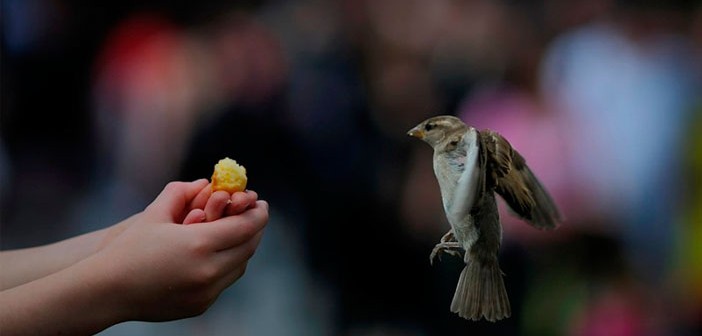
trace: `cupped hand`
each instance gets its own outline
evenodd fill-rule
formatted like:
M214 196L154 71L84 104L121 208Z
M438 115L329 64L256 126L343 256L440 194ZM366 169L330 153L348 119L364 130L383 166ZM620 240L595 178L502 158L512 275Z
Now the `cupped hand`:
M224 290L244 274L247 262L254 253L262 235L262 231L268 220L268 204L264 201L256 201L257 194L251 192L234 194L225 198L215 193L206 198L202 211L206 220L214 219L204 225L173 225L181 220L185 222L192 213L191 207L203 201L197 198L203 190L203 182L176 182L169 184L159 196L143 212L129 218L123 231L93 257L95 263L111 274L112 284L116 293L116 309L121 312L123 320L163 321L193 316L203 313ZM233 214L222 217L222 213Z
M213 193L211 188L211 184L207 184L195 197L189 205L190 212L185 217L182 222L184 224L192 224L212 221L220 218L223 216L230 216L239 214L254 205L258 198L257 192L249 190L242 192L237 192L230 194L225 191L217 191Z
M219 191L212 193L211 184L205 179L201 179L188 183L189 187L199 190L195 196L181 212L174 213L174 224L192 224L208 222L227 216L237 215L248 209L253 207L258 199L258 194L250 190L239 192L229 195L227 192ZM97 249L98 251L105 247L134 222L134 215L109 228Z

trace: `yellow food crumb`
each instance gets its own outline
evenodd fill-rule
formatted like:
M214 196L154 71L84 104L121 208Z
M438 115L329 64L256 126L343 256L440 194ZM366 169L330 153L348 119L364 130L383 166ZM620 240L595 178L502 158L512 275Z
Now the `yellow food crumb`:
M218 162L215 166L212 178L212 192L223 190L231 194L238 191L244 191L246 187L247 182L246 169L235 161L227 157Z

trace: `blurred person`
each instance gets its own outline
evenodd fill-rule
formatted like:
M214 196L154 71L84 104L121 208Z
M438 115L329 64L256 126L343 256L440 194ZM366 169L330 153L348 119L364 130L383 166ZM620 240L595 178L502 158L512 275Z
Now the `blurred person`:
M501 133L512 142L514 147L528 159L528 163L539 177L543 184L552 194L554 200L563 213L566 220L572 217L578 218L577 194L570 183L572 173L567 164L561 164L567 159L564 155L568 139L560 114L548 109L538 90L538 71L546 40L539 26L530 23L530 16L510 9L506 13L515 28L511 38L511 60L497 80L481 83L468 93L458 107L457 114L463 120L479 129L490 129ZM566 231L570 230L570 225L565 225L560 228L558 233L531 230L509 213L504 203L500 202L500 216L503 220L507 239L528 243L533 241L543 243L544 240L563 239Z
M305 335L325 334L334 328L338 313L337 294L329 280L339 262L333 232L343 226L339 219L321 221L316 219L332 214L347 203L340 202L333 208L326 206L334 199L328 194L332 190L345 197L339 177L355 170L347 163L358 151L350 144L346 153L328 154L342 134L336 127L348 126L346 116L355 99L349 99L343 76L329 75L331 69L341 69L339 63L322 64L318 69L316 61L324 57L312 54L317 41L304 28L306 11L316 10L308 1L272 5L258 13L233 13L207 25L198 31L212 47L213 58L218 69L217 80L224 88L217 105L211 106L212 112L196 130L189 144L180 176L186 180L211 169L209 162L226 154L246 165L250 180L273 203L278 204L274 210L279 221L269 229L268 239L262 245L260 270L246 288L247 301L243 302L233 292L231 304L222 307L219 314L205 323L195 324L196 330L208 330L209 334L228 334L235 329L243 333ZM235 324L228 315L231 310L244 312L249 319ZM277 324L267 323L272 317L281 322ZM297 52L303 52L310 58L300 58ZM319 28L322 33L328 28Z
M206 179L191 182L170 182L150 205L142 211L110 227L45 246L0 252L0 332L10 334L89 334L98 332L115 324L130 320L165 321L203 314L222 291L234 283L244 274L247 262L255 252L268 219L268 203L257 199L257 193L250 191L231 194L221 191L213 193Z
M569 187L567 183L567 174L560 165L551 164L559 161L564 135L559 129L558 115L549 113L541 104L537 88L537 69L545 39L535 18L526 13L499 2L469 1L452 4L456 7L449 18L450 28L445 36L440 36L431 65L440 81L445 81L442 76L457 72L450 69L471 67L475 71L471 77L471 84L460 86L460 97L453 103L446 104L448 111L480 129L489 128L503 133L507 137L514 140L516 148L526 152L525 157L534 157L529 161L544 178L545 187L554 192L556 203L567 203ZM430 193L436 193L435 188L426 188L423 183L425 176L432 176L426 169L413 167L406 193L407 198L403 207L412 230L420 234L430 233L435 225L426 219L435 211L415 212L417 203L432 204ZM489 18L470 33L455 28L470 21L461 19L473 14L461 6L484 11ZM506 231L519 230L515 237L522 238L551 236L530 229L523 230L523 225L512 225L520 220L505 216L507 223ZM483 44L490 44L488 49L475 50L470 49ZM485 55L489 49L489 54L501 54L499 59ZM567 208L567 204L559 204L559 208ZM472 51L476 53L470 57L466 57ZM490 58L488 62L480 61L484 58ZM471 64L465 59L475 59ZM500 41L490 45L493 39ZM505 214L503 204L500 213ZM435 111L440 105L433 105ZM434 205L432 209L442 210ZM458 63L459 59L468 63ZM422 227L424 222L430 227ZM446 89L437 95L442 96Z
M521 40L525 32L533 29L532 25L539 25L536 17L526 15L538 9L536 1L517 1L471 0L469 1L443 1L446 5L438 32L434 38L432 47L428 52L429 67L437 87L441 90L441 94L446 111L456 114L467 93L502 76L523 53L522 47L529 48L530 39ZM517 12L523 15L513 15Z
M252 12L226 10L205 24L192 28L191 32L207 50L210 65L216 70L211 79L212 90L217 93L207 106L208 114L196 128L185 150L185 160L180 170L181 179L188 179L198 176L211 169L211 162L225 155L233 157L246 166L251 183L276 206L273 210L275 220L267 231L267 238L261 245L255 274L244 279L237 288L225 294L211 314L197 321L169 325L152 332L186 335L193 332L211 335L248 334L277 335L318 335L333 330L338 306L328 281L315 268L315 261L331 257L332 250L319 252L313 248L331 242L322 229L335 230L337 226L325 222L323 227L311 225L310 212L328 212L322 201L329 199L316 188L315 175L333 175L335 171L319 166L308 165L309 152L300 150L305 140L302 136L319 136L311 129L298 130L298 121L289 113L291 101L312 102L321 105L338 100L332 84L323 85L313 80L321 77L312 77L302 85L291 84L299 73L290 46L306 47L283 39L298 32L297 27L286 26L294 19L301 20L294 13L303 5L298 2L274 3ZM307 100L308 95L324 91L331 92L323 101ZM319 112L311 106L304 110L295 110L303 116ZM144 325L138 330L148 334L150 326ZM313 119L321 124L332 119ZM328 123L328 130L337 124ZM308 238L311 231L316 239ZM313 44L312 38L303 40ZM272 318L280 323L269 323Z
M535 231L515 216L502 199L498 203L499 215L504 231L502 259L508 261L504 269L506 285L515 289L509 294L517 299L512 318L518 321L520 331L526 334L545 335L562 333L565 329L562 322L572 313L569 300L584 283L583 278L569 277L571 267L565 263L549 261L549 255L563 253L562 244L570 243L579 236L574 224L578 217L577 193L570 183L571 171L565 162L564 152L567 145L567 133L562 127L561 116L546 108L538 92L538 65L545 41L523 17L517 15L512 21L521 38L515 38L519 43L515 50L512 61L508 64L502 77L497 81L476 85L459 106L458 116L478 129L490 129L502 133L526 159L528 164L552 196L562 213L565 221L556 231ZM573 287L559 288L552 285L565 278L572 283ZM520 257L514 255L528 251L527 255ZM540 306L544 300L548 302L548 307Z
M95 77L93 94L95 131L98 155L94 188L92 192L111 199L109 203L118 205L115 209L103 209L110 211L121 209L125 212L130 212L156 191L158 186L175 177L183 155L185 145L202 112L199 108L203 95L201 87L206 86L203 77L210 73L207 67L194 68L194 63L201 60L189 44L184 30L162 15L137 12L118 24L107 38L95 64ZM119 217L125 213L117 213L113 216Z
M138 322L124 323L104 331L102 335L197 334L219 335L238 334L270 334L309 335L328 329L333 304L327 297L324 286L308 274L304 258L306 245L300 243L300 231L304 226L298 214L298 202L291 191L303 190L304 174L294 174L304 167L292 163L295 153L292 139L280 122L288 73L278 37L262 21L256 11L244 11L231 4L220 3L200 10L206 20L185 25L178 24L164 15L135 12L119 24L105 44L96 66L95 96L97 136L100 141L102 173L95 178L95 188L86 195L84 202L92 206L77 207L77 218L84 218L80 214L97 217L95 221L82 220L85 226L128 211L151 192L156 182L177 175L179 179L189 180L210 172L214 162L228 155L246 166L250 184L278 205L271 211L277 213L259 250L259 257L254 265L258 271L239 282L238 286L223 293L206 316L156 325ZM290 163L286 171L298 179L280 173L284 162ZM271 324L269 319L275 319L280 323Z
M665 273L671 250L671 237L680 187L679 173L682 150L683 127L689 120L694 89L689 45L685 38L674 33L654 10L625 3L618 8L614 20L599 20L567 32L557 38L548 49L543 64L542 89L549 105L564 115L564 129L568 132L567 159L574 174L571 182L586 199L581 205L583 214L591 214L592 218L601 217L610 218L614 234L621 234L627 246L626 253L637 271L648 281L659 283Z
M289 192L299 203L303 221L299 224L304 233L305 255L314 275L328 285L335 301L334 318L337 323L329 333L371 334L399 330L410 332L435 329L442 326L433 318L441 312L431 309L433 296L422 294L407 296L403 286L396 286L396 278L408 278L415 287L430 287L429 276L414 271L427 266L421 252L407 237L397 214L397 192L401 189L403 162L409 147L404 135L404 125L409 126L408 113L424 116L436 100L429 74L421 59L379 40L368 23L367 7L377 4L346 1L334 2L311 0L291 2L266 16L282 40L290 68L283 118L274 124L281 126L285 150L275 149L282 166L294 168L285 184L293 187ZM382 246L384 251L380 258L376 249L358 249L359 240L370 246ZM363 215L369 212L378 214L370 217Z
M695 85L693 60L689 40L678 31L683 10L679 3L618 1L611 11L587 24L574 27L557 37L548 48L542 64L541 89L547 107L562 114L562 129L568 132L564 160L572 174L569 182L579 196L576 220L583 231L598 226L604 234L620 242L623 261L616 271L606 276L587 280L594 284L586 294L569 330L572 334L591 335L611 334L634 335L644 330L648 333L669 333L675 330L676 316L667 309L673 299L666 285L671 273L674 241L682 188L681 162L685 155L683 141L698 89ZM621 292L622 279L626 279L625 288L641 287L641 290Z
M29 0L31 1L2 1L0 61L2 69L0 91L2 106L0 110L0 136L11 172L8 181L3 181L0 207L0 244L4 249L44 243L76 234L65 225L71 202L76 199L91 166L84 163L92 158L87 123L88 113L82 104L87 84L85 73L91 46L90 39L93 26L74 18L71 6L64 6L66 1ZM36 230L25 230L30 224ZM39 206L46 211L35 211ZM58 204L56 198L65 201Z
M488 5L478 1L469 3L491 13L490 19L482 22L492 28L479 32L467 33L453 32L442 37L441 49L450 54L435 58L438 67L447 66L451 68L469 65L457 63L458 55L464 55L471 48L457 49L461 45L467 47L473 45L460 38L466 34L476 39L483 34L491 36L501 36L499 44L491 45L492 52L501 53L501 58L486 63L480 62L479 51L474 56L471 70L475 72L470 85L461 87L461 98L454 105L458 107L449 112L480 129L489 128L504 134L518 151L527 157L528 163L543 182L545 187L553 193L554 201L561 207L566 204L567 181L561 165L549 165L559 160L561 137L555 116L547 113L541 109L536 92L536 69L543 41L532 21L526 14L498 2ZM528 255L518 243L541 242L560 239L562 228L555 232L542 232L531 228L507 212L504 202L499 200L500 215L505 231L500 260L506 275L505 279L513 307L513 316L488 330L493 333L516 333L526 321L522 310L527 280L525 272L533 266L533 257L545 247L534 243ZM438 188L430 183L434 178L430 166L421 165L421 156L430 154L417 151L411 161L403 197L402 212L409 229L417 239L438 238L443 234L437 221L443 217L443 208L439 201ZM468 24L455 18L452 25ZM443 272L442 277L447 277L446 270L440 268L434 272ZM467 12L458 11L452 15L471 15ZM445 287L456 286L443 281ZM481 42L489 44L489 38ZM564 208L567 217L569 212Z
M498 131L504 130L482 120L497 120L501 97L520 97L509 104L519 111L509 116L504 116L503 122L514 116L521 116L513 125L527 121L532 110L530 105L523 114L521 103L531 104L529 93L521 93L525 80L501 86L494 82L503 83L506 72L511 72L509 80L515 80L517 71L522 71L539 54L532 51L538 41L533 35L530 19L503 1L453 1L441 2L448 7L440 21L440 33L434 36L426 58L416 62L428 69L437 104L414 104L416 109L430 108L423 113L456 115L481 129L489 126ZM431 154L422 147L410 154L407 172L403 176L404 180L399 208L406 230L414 240L426 246L423 253L430 251L433 241L442 235L444 226L439 223L445 220L439 194L431 167L424 164ZM473 323L469 325L452 320L447 311L437 311L434 317L433 331L448 333L470 330L477 333L496 334L511 334L518 333L523 322L521 309L524 298L524 290L527 279L525 272L532 261L522 247L514 244L510 240L525 237L549 236L553 233L532 232L523 222L513 226L518 221L503 213L503 219L509 221L508 225L525 230L516 234L506 227L505 241L499 258L506 275L505 279L514 314L511 318L496 324ZM458 262L438 264L426 271L433 276L430 287L436 295L432 304L441 307L449 304L456 283L446 280L456 278L461 269ZM523 153L519 143L525 136L512 134L519 139L514 144L516 149ZM529 159L529 164L541 169L537 160ZM405 122L409 122L413 113L404 114ZM547 188L551 190L558 189L549 180ZM532 152L532 157L541 157L543 152ZM560 191L554 199L561 204ZM553 133L546 132L543 137L552 137ZM543 176L545 172L537 171L536 175ZM544 176L548 181L552 176Z
M505 268L507 286L514 286L522 297L516 302L524 305L515 307L514 318L520 321L520 329L527 334L540 335L556 335L564 333L567 324L563 322L571 318L574 312L571 306L579 297L580 291L591 278L587 272L579 276L572 274L579 272L570 260L554 260L550 256L578 252L565 250L564 245L573 244L582 239L583 230L594 235L601 234L600 229L593 225L584 230L579 219L579 195L570 183L572 172L567 164L564 153L567 146L567 135L562 126L560 115L549 110L543 105L536 88L537 67L529 61L529 57L522 57L517 63L508 68L508 75L501 83L476 88L460 106L459 115L462 119L475 125L480 129L485 128L500 131L526 159L528 164L540 178L544 186L553 193L553 200L563 211L565 222L556 231L542 231L534 230L513 215L502 199L497 205L504 230L503 246L506 252L501 255L502 259L513 260L508 266L515 267L514 262L520 262L528 275L520 278L520 268L513 269ZM530 252L522 258L515 258L514 254L525 250ZM553 284L563 282L572 284L562 288ZM610 249L611 257L615 257L614 250ZM518 280L526 283L518 285Z
M255 104L268 98L269 92L277 90L284 77L284 65L275 52L276 43L249 14L227 8L207 22L188 26L178 24L164 14L136 11L118 24L109 35L96 59L93 92L95 137L99 154L97 160L98 165L93 187L85 201L92 204L94 208L101 208L105 198L118 206L111 209L101 209L106 214L119 216L131 210L155 191L158 185L178 176L183 166L187 165L188 146L196 132L217 119L230 103ZM233 156L234 145L216 158ZM208 160L208 172L216 160Z
M504 253L500 258L521 263L530 275L524 279L505 266L506 281L523 282L521 288L525 288L523 310L516 316L524 332L538 335L561 334L574 329L574 319L601 327L605 320L598 320L602 315L603 302L622 302L617 309L631 315L629 330L659 330L665 325L655 318L662 312L660 301L638 297L646 290L628 292L618 300L608 300L606 291L597 289L620 286L622 278L639 277L641 273L632 273L631 266L626 261L610 265L607 261L622 258L619 253L631 256L630 248L619 252L620 241L613 217L600 211L594 211L589 186L582 179L582 162L599 166L600 170L618 173L620 166L601 163L602 153L595 151L584 154L574 149L572 140L588 146L588 140L577 137L573 133L593 136L612 127L607 121L581 125L573 124L571 116L553 107L553 98L558 96L562 83L549 82L548 89L541 91L539 67L549 28L534 25L538 21L528 17L510 15L512 56L500 80L473 86L456 113L471 124L500 131L512 140L514 146L525 155L548 189L554 191L554 200L563 208L567 224L554 234L524 230L525 226L508 216L505 208L501 207L501 218L505 219L507 252L519 251L519 244L531 244L539 249L518 259L511 253ZM657 111L663 104L646 106L643 114L662 114L675 125L681 126L687 113L684 106L691 96L692 90L684 69L690 65L683 46L666 54L661 46L658 55L643 54L654 62L653 70L672 82L650 84L665 85L674 84L644 99L646 104L662 95L673 95L665 101L672 112ZM431 231L442 210L439 203L422 200L439 191L424 182L431 180L431 170L413 167L410 172L404 209L415 233L441 235ZM585 64L602 63L602 79L583 82L597 87L618 84L607 77L620 68L605 64L620 57L582 56ZM608 6L603 0L581 15L593 17L604 12ZM554 65L548 68L570 77L581 64L573 61L566 70ZM588 260L587 265L579 267L569 259L551 257L553 253L562 256L572 254ZM633 310L641 302L646 302L649 308L644 316ZM651 250L638 257L651 256L661 261L660 250ZM622 198L623 191L610 190L609 198ZM639 74L653 71L636 67L631 73ZM637 117L620 129L635 123L637 128L642 121ZM663 123L663 137L674 132ZM636 85L630 91L621 86L622 95L637 91ZM591 45L583 44L582 51L587 54ZM562 57L572 57L572 53L562 51ZM606 104L611 99L602 98L596 101ZM585 108L586 104L571 104L576 108ZM605 268L603 272L588 272L592 269ZM648 140L657 142L661 138L649 136ZM655 144L658 150L670 145ZM572 245L581 247L574 250L565 250ZM605 152L616 145L598 149ZM668 162L665 158L651 163ZM650 263L642 269L651 270ZM666 64L654 64L659 59ZM641 149L652 150L646 144ZM675 83L674 75L682 80ZM647 83L641 78L637 84ZM602 249L605 253L593 253ZM681 99L679 103L672 96ZM624 101L632 98L619 98Z

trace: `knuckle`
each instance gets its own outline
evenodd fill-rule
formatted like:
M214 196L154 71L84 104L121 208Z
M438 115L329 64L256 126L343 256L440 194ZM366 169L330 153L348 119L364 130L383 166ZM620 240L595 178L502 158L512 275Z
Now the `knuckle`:
M221 190L214 192L211 196L211 198L222 201L230 198L229 194L225 191L222 191Z
M192 239L190 246L190 251L196 255L199 256L207 254L210 250L211 249L211 245L210 240L204 237L199 237L195 239Z
M216 281L220 273L218 268L210 265L202 265L195 273L193 277L192 281L195 286L196 287L200 288L204 287L208 287Z
M173 182L169 182L163 189L169 192L174 192L178 190L182 187L183 183L184 182L172 181Z

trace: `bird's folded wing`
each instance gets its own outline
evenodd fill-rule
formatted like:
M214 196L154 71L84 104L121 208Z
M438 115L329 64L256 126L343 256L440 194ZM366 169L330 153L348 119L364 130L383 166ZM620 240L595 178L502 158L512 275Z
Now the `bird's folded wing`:
M495 190L507 203L516 214L533 226L542 229L554 229L560 221L560 215L553 201L550 196L526 164L525 160L517 151L513 149L509 142L496 132L489 130L484 130L479 133L480 143L484 153L489 174L487 176L495 186Z

